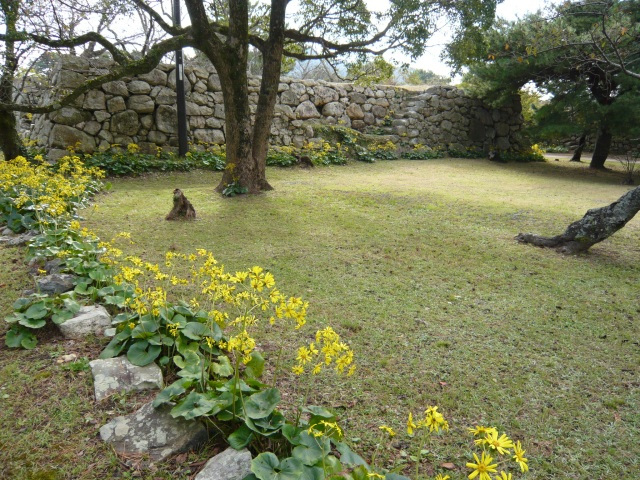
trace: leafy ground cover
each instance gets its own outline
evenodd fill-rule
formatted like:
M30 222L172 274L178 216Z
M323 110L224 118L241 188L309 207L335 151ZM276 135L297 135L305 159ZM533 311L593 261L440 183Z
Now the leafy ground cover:
M309 301L308 326L299 335L308 340L319 324L331 323L357 353L358 373L349 378L321 377L309 400L340 412L348 440L361 452L372 454L380 437L379 425L386 424L402 432L409 409L415 412L437 403L452 429L426 453L437 474L442 463L453 462L455 479L467 477L460 453L470 441L464 426L490 423L525 441L531 470L527 478L635 478L640 456L640 347L639 340L640 226L638 219L586 256L568 257L514 243L513 236L522 231L555 234L590 208L610 203L625 191L616 174L588 172L584 166L560 162L498 165L482 160L400 161L309 170L270 170L269 177L276 190L254 198L224 199L213 192L221 173L195 172L116 180L110 193L99 198L99 210L86 212L86 225L104 239L124 230L135 240L129 251L161 264L166 251L188 252L205 247L232 271L258 264L272 272L283 289ZM90 379L81 358L95 356L98 341L80 345L53 337L29 352L0 350L0 472L7 478L126 478L139 473L125 469L95 434L106 418L135 407L136 399L96 405L91 401ZM1 307L5 315L16 293L29 282L22 271L10 272L21 254L3 247L0 284L4 284ZM174 188L181 188L199 213L196 223L164 222ZM146 478L188 478L190 471L209 451L139 474ZM400 433L383 457L390 463L401 464L411 452L409 440ZM57 365L57 358L73 350L80 361ZM266 331L261 346L268 354L275 341Z

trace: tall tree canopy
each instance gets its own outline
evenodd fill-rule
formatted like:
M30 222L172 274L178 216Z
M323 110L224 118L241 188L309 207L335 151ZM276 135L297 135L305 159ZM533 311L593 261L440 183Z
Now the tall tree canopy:
M457 29L459 38L464 38L464 32L476 31L488 26L493 19L497 0L393 0L385 12L371 12L364 0L274 0L252 6L248 0L184 0L188 17L188 27L175 27L166 11L170 11L168 0L126 0L112 3L123 7L123 15L135 8L144 13L156 29L164 33L165 37L150 44L141 56L134 57L112 39L108 32L70 30L41 32L26 25L0 35L6 49L13 42L28 42L55 48L73 48L92 42L107 51L119 65L109 74L90 80L55 103L38 107L16 104L3 97L0 102L0 110L9 111L13 110L46 113L69 103L89 89L122 76L151 70L167 52L187 46L197 49L211 61L219 75L225 105L227 164L219 189L234 182L253 193L270 188L265 175L265 164L270 127L274 111L283 56L302 60L317 59L335 59L346 56L353 62L365 62L367 57L381 54L391 49L401 49L412 58L420 55L428 38L437 27L437 22L446 19ZM262 77L255 119L252 124L249 103L247 69L251 48L259 52ZM34 0L1 0L9 3L24 4ZM103 5L105 0L81 0L85 3ZM70 4L77 0L64 0Z
M640 4L637 0L588 0L577 2L567 2L544 14L539 12L515 22L502 21L482 35L482 41L471 44L456 41L449 49L455 65L470 65L471 83L479 94L499 102L531 82L552 95L552 99L545 111L562 124L573 123L579 129L592 129L598 132L594 154L590 166L594 168L603 168L611 143L613 134L635 134L629 129L640 122L637 107L640 97Z

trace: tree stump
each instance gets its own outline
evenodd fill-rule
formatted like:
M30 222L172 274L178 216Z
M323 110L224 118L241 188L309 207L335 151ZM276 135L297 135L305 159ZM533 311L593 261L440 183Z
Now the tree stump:
M179 220L177 219L194 220L196 217L196 213L194 207L188 200L180 189L176 188L173 193L173 207L169 214L166 216L166 220Z
M586 251L593 245L604 240L623 227L631 220L640 209L640 186L626 193L615 202L607 206L588 210L583 218L569 225L563 234L552 237L546 237L528 233L521 233L516 236L516 240L522 243L527 243L537 246L554 248L563 253L573 254Z

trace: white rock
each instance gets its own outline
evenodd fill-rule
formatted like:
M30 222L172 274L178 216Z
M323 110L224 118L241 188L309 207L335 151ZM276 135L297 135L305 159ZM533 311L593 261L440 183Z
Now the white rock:
M159 389L163 388L163 378L161 370L155 363L142 367L134 365L124 356L114 358L94 360L89 363L91 368L94 380L94 390L96 401L100 401L116 393Z
M105 329L111 327L111 317L104 307L98 305L82 307L76 316L59 325L62 334L67 338L81 338L91 334L98 335L103 335Z
M195 478L195 480L241 480L251 473L251 462L252 458L250 452L245 449L238 451L231 448L227 449L209 460L204 467Z

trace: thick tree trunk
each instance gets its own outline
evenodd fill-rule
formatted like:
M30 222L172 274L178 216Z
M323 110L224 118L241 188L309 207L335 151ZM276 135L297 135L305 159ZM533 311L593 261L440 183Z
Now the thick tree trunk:
M609 153L610 148L612 141L612 134L607 126L603 126L599 129L592 158L590 164L590 168L597 169L605 169L604 165Z
M588 210L582 219L569 225L563 234L553 237L544 237L532 234L519 233L515 239L522 243L528 243L538 246L555 248L564 253L572 254L586 251L593 245L606 239L623 227L633 218L640 209L640 187L636 187L625 194L615 202L605 207Z
M258 181L262 190L271 190L272 188L266 180L266 157L268 152L271 127L276 103L282 63L282 56L284 45L284 37L287 0L273 0L271 7L269 35L265 45L262 49L263 65L261 87L255 117L253 136L252 155L255 160L258 172Z
M249 97L247 71L248 51L248 2L241 0L229 2L229 29L224 42L211 30L206 17L206 12L201 0L185 0L192 24L197 47L206 55L213 64L219 76L223 94L225 110L226 166L222 179L216 190L221 192L231 184L244 189L250 194L272 189L266 179L266 161L271 125L274 113L280 74L284 40L285 16L288 0L271 0L269 36L261 48L264 66L260 92L255 117L255 124L252 125Z
M26 156L27 152L17 131L17 121L14 113L10 111L0 111L0 148L2 151L5 160L9 160L19 156ZM4 99L0 99L0 101L4 101Z
M586 140L587 134L583 133L579 139L578 145L572 156L570 160L572 162L581 162L581 156L586 144Z
M14 158L19 155L26 156L26 150L18 133L15 114L12 111L0 110L0 148L4 155L5 160L9 160ZM0 79L0 103L13 103L15 72L18 66L15 50L15 45L13 41L5 40L5 46L4 57L5 59L2 72ZM5 23L6 23L6 34L15 34L17 18L18 6L18 2L0 2Z

